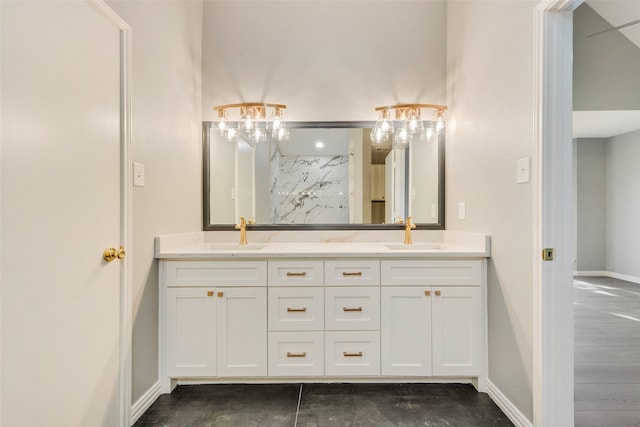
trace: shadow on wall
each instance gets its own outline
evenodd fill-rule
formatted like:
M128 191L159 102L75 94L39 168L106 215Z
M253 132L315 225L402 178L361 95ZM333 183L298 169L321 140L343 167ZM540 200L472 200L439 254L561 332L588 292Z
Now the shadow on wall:
M133 313L132 352L132 373L136 377L132 379L132 398L135 404L136 396L142 396L152 384L148 384L136 379L158 378L158 326L157 321L158 317L159 297L158 282L159 284L158 260L154 258L150 265L141 294L134 296L134 306L138 309ZM155 331L151 335L148 331Z
M532 367L526 365L525 360L533 360L533 348L526 345L526 339L517 339L528 336L517 321L518 317L514 313L514 306L507 300L508 296L503 292L504 284L498 275L492 258L488 259L488 287L487 291L488 307L488 331L503 331L501 335L488 335L488 379L499 389L512 400L513 404L526 416L533 413L533 401L519 401L515 398L523 394L507 386L517 385L520 389L524 383L529 391L528 395L532 395L532 384L530 380L533 376ZM519 349L518 353L507 352L503 349ZM498 323L502 327L492 327ZM494 376L497 371L502 376Z

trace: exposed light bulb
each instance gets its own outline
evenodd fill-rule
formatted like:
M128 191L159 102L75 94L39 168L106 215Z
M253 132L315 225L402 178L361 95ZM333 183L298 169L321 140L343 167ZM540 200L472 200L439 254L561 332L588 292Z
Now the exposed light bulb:
M431 139L433 135L433 129L430 127L429 127L426 132L426 134L427 140L431 140Z

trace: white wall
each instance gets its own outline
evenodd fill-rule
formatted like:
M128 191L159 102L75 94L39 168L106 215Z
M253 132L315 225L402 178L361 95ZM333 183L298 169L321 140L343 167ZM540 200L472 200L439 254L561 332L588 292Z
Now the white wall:
M609 272L640 278L640 265L638 261L640 249L640 168L637 163L640 158L640 130L607 139L606 147L606 267Z
M158 281L157 262L154 258L154 237L163 234L201 230L202 203L201 100L201 45L202 1L168 1L109 1L109 5L131 26L133 42L132 129L132 156L134 161L145 164L146 187L133 187L133 250L132 254L133 274L133 346L132 401L134 402L158 380Z
M606 140L599 138L589 138L587 139L578 139L575 147L577 172L576 179L576 210L577 228L576 232L577 246L577 261L576 270L581 271L605 271L605 220L606 202L605 179L605 152Z
M492 252L488 274L489 379L527 418L532 419L533 307L533 196L531 184L516 184L516 160L533 155L533 11L536 1L448 1L447 30L447 48L448 116L446 181L447 229L489 233L491 237ZM458 202L466 202L466 221L458 220Z
M203 73L203 120L214 120L213 105L259 101L287 104L286 119L300 121L327 121L376 120L376 106L413 102L445 103L446 3L441 1L211 1L204 4Z

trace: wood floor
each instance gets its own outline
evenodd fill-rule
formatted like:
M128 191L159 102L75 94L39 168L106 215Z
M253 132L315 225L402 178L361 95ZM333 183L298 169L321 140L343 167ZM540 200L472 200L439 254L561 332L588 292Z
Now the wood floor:
M615 279L600 277L576 277L574 281L574 305L575 409L575 427L640 427L640 285Z

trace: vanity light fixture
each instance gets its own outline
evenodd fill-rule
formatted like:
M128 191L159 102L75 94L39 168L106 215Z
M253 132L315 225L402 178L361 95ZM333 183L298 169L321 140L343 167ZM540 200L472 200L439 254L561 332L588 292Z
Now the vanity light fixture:
M370 138L374 144L387 142L392 134L394 144L398 147L406 147L411 140L414 133L425 128L425 124L422 117L422 109L430 109L434 110L433 120L427 124L427 138L431 138L433 134L442 131L445 125L444 116L444 112L447 108L446 106L433 104L397 104L399 105L376 107L375 111L379 112L379 117L374 128L371 131ZM391 110L395 110L396 114L395 120L402 123L400 127L394 125L394 121L391 117Z
M265 142L269 131L273 138L278 141L284 141L288 140L290 135L283 117L283 110L286 109L286 105L280 104L256 103L240 103L215 106L212 108L217 112L218 118L214 123L213 127L218 130L223 137L230 141L234 141L239 132L245 134L252 142ZM239 109L239 119L235 121L229 119L229 110ZM266 114L268 109L272 109L268 119Z

